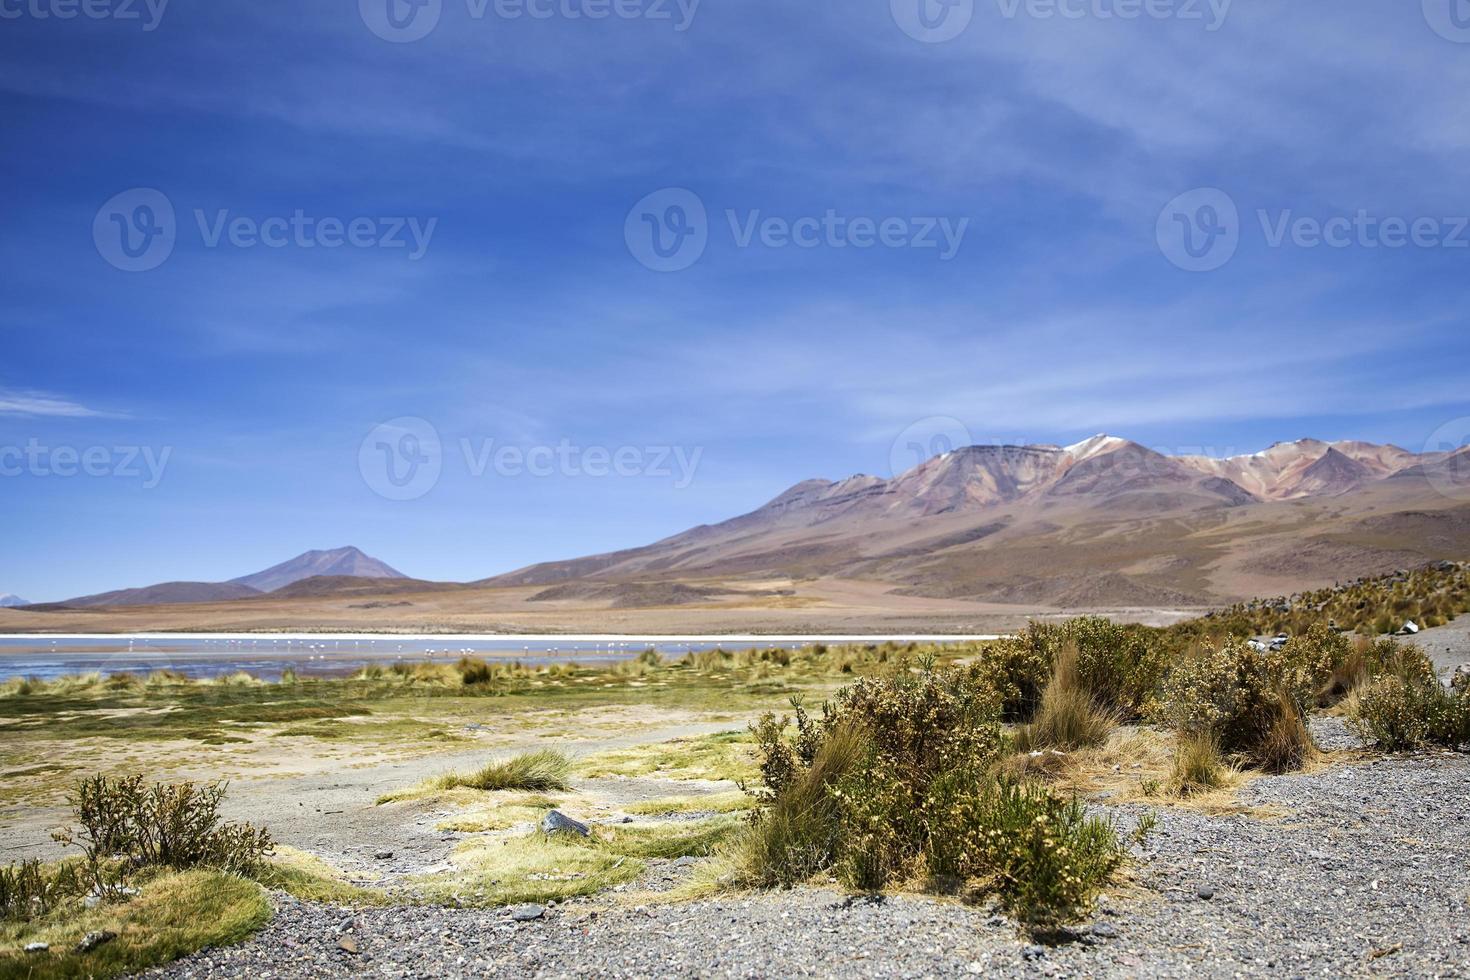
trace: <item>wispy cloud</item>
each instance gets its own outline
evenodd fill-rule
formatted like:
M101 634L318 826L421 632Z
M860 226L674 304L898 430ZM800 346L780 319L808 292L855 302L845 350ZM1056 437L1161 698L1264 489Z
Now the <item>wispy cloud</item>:
M126 417L120 413L97 410L58 395L35 390L0 388L0 415L32 417L79 418L115 418Z

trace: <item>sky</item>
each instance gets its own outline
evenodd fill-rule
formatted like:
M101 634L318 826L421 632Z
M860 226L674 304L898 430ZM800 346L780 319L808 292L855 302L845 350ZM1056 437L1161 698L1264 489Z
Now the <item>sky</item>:
M1166 451L1231 455L1310 435L1446 449L1470 436L1466 291L1470 269L1470 4L1460 0L1239 0L297 0L0 0L0 589L37 602L166 580L220 580L252 572L308 549L355 545L415 577L469 581L537 562L632 546L753 509L802 478L894 473L959 442L1068 443L1105 431Z

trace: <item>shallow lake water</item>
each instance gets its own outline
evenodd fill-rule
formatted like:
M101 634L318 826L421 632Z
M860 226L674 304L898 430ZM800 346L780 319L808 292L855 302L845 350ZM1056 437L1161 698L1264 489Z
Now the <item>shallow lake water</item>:
M193 678L210 678L243 671L266 680L276 680L288 667L301 676L348 676L368 665L401 662L453 662L464 656L510 660L528 664L574 663L593 664L631 659L650 647L671 660L700 650L781 647L793 649L815 642L837 643L919 639L952 641L978 638L884 637L621 637L340 636L306 635L208 636L0 636L0 680L21 677L45 679L92 672L145 674L166 668Z

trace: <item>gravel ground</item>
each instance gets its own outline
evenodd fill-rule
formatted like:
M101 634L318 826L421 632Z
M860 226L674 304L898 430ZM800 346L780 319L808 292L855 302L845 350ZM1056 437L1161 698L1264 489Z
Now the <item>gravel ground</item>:
M278 898L277 915L267 928L243 946L201 952L152 975L171 977L398 977L911 976L986 975L1229 976L1470 976L1470 757L1435 753L1375 760L1309 774L1257 779L1241 792L1242 801L1284 813L1273 819L1164 810L1127 887L1105 898L1090 928L1077 941L1054 947L1029 946L1003 918L989 911L925 897L903 896L872 902L813 888L638 907L606 901L571 902L530 921L515 921L508 910L473 911L438 908L351 910ZM648 887L691 873L686 862L659 864ZM1136 814L1118 810L1123 823Z

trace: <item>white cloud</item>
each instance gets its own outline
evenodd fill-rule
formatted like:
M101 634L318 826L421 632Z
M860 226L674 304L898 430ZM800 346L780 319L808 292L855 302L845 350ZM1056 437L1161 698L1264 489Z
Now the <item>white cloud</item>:
M32 390L0 388L0 415L8 415L30 417L87 418L121 417L116 413L96 410L58 395Z

